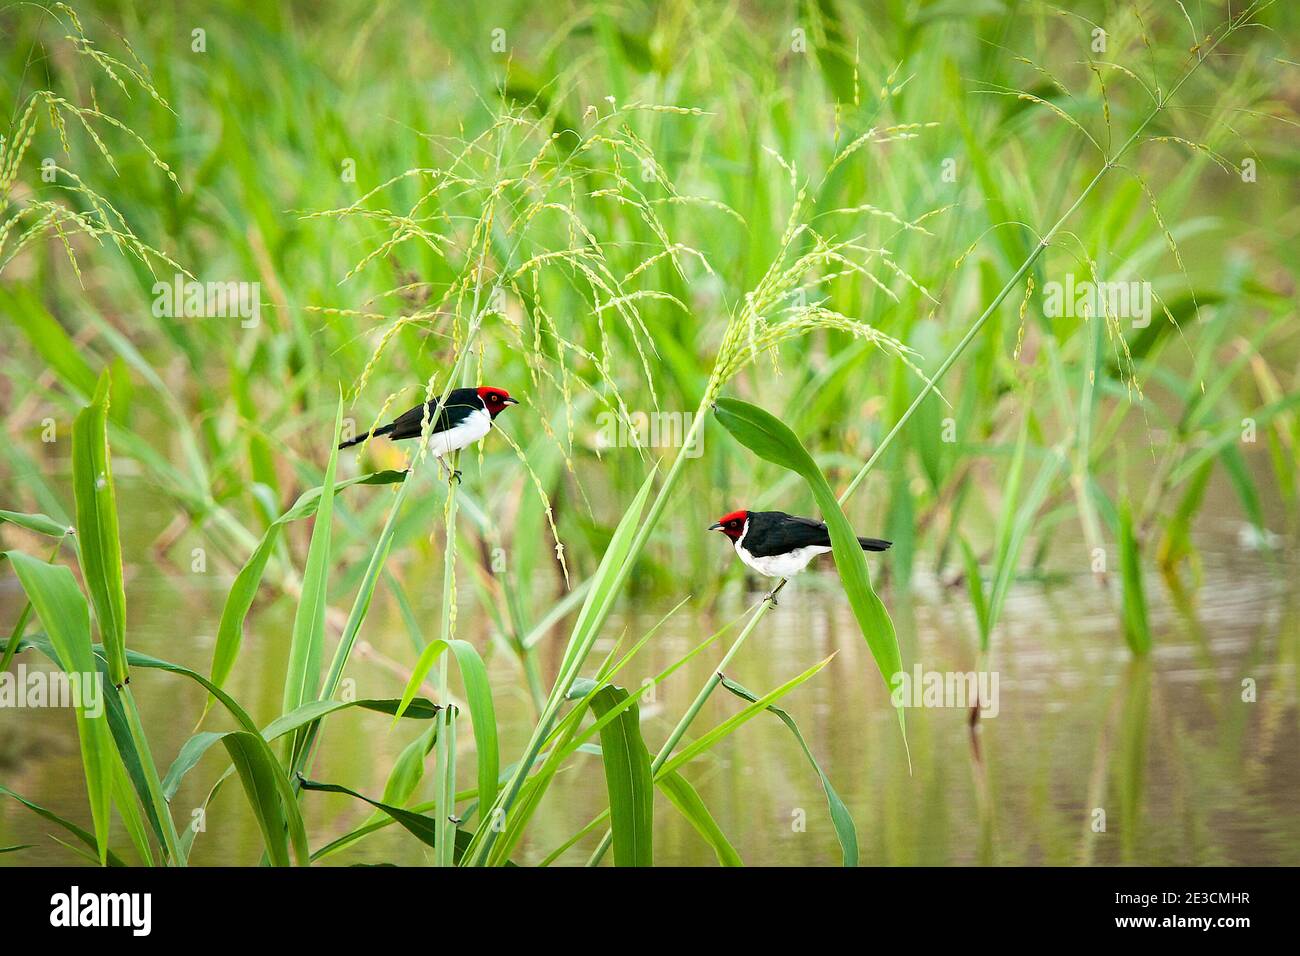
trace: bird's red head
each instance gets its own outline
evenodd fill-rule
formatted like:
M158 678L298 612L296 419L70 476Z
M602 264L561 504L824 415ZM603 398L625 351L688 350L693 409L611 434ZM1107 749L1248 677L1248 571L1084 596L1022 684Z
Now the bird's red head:
M506 390L487 386L481 386L476 389L477 393L483 401L488 411L493 419L508 406L519 404L518 400L512 398Z
M744 510L738 510L725 515L707 529L711 531L719 531L734 541L743 536L748 518L748 512Z

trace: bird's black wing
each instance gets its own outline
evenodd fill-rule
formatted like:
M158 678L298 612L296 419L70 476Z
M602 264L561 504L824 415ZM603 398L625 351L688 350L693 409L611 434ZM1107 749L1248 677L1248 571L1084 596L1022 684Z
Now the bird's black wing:
M463 422L465 418L475 410L483 410L482 401L473 389L458 389L448 395L447 400L432 426L431 434L436 434L447 430ZM430 402L425 405L419 405L405 412L394 420L389 437L394 440L417 437L421 434L426 414L431 417L437 406L437 402Z
M795 549L811 546L830 547L829 533L823 522L779 512L751 512L749 516L749 527L744 540L744 546L751 554L760 557L783 554Z

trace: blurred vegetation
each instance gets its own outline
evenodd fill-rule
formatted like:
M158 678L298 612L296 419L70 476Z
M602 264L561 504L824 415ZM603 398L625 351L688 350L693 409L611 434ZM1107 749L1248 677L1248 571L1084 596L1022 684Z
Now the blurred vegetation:
M234 574L301 493L324 482L340 392L346 428L359 433L456 379L503 386L526 403L461 464L457 525L436 480L403 497L340 492L328 541L330 602L339 607L377 587L407 611L406 563L457 551L461 584L520 663L520 679L543 715L550 681L531 650L574 612L656 462L678 482L618 586L707 604L745 581L702 528L733 508L817 511L804 481L750 455L711 420L702 424L703 456L681 460L676 447L604 448L601 422L663 412L683 416L683 435L720 390L762 406L789 424L837 490L845 488L1009 279L1031 265L844 507L856 530L895 541L884 562L891 587L905 591L919 570L968 587L986 656L1008 586L1018 575L1093 575L1115 592L1115 617L1136 656L1151 647L1143 594L1157 566L1177 591L1197 586L1196 529L1209 483L1230 486L1251 542L1295 541L1300 350L1294 321L1299 13L1286 3L1109 4L850 2L528 4L484 4L85 4L77 9L16 4L0 9L0 102L10 109L0 168L0 396L6 404L2 507L73 522L66 435L109 369L108 434L119 479L148 487L155 507L121 517L146 559L186 562L199 545ZM1048 316L1043 292L1070 273L1076 281L1147 281L1155 294L1151 318ZM259 282L259 320L158 315L155 282ZM266 585L297 595L310 588L308 522L268 543ZM379 441L337 459L338 478L405 467L404 450ZM1040 241L1082 195L1085 199L1035 259ZM377 539L392 551L381 572L368 558ZM290 762L298 766L311 737L295 736ZM1222 37L1229 14L1252 24Z

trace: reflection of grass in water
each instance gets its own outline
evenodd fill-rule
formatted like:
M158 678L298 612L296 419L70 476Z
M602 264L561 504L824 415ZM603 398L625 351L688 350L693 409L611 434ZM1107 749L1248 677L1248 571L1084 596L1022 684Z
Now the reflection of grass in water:
M1260 491L1237 443L1244 410L1273 445L1273 473L1294 518L1295 395L1265 357L1278 340L1285 305L1257 283L1202 289L1184 218L1200 166L1223 166L1243 116L1211 117L1204 133L1170 132L1162 109L1154 133L1139 141L1142 96L1165 102L1175 25L1122 20L1112 30L1113 55L1133 58L1049 73L1028 58L988 62L990 101L1008 101L978 116L941 69L889 69L879 99L862 98L879 51L830 50L852 33L848 20L821 24L816 62L831 89L852 91L853 108L831 109L816 82L793 93L810 118L834 113L834 138L812 119L783 128L760 109L738 109L761 70L719 90L689 81L679 100L724 104L721 110L647 106L630 95L580 111L586 79L564 71L554 89L472 109L474 132L428 141L415 166L389 135L368 137L369 169L405 169L355 198L322 176L289 207L329 208L292 222L263 197L286 195L277 165L253 151L229 157L230 175L199 163L193 192L251 210L249 229L224 235L196 216L194 200L165 199L181 258L195 259L199 237L212 230L271 291L273 336L236 341L210 323L188 328L154 316L128 338L92 295L76 342L35 297L21 301L21 330L54 369L58 403L80 405L96 377L90 363L58 356L103 352L116 364L110 429L116 454L135 459L228 562L239 567L297 487L319 483L320 405L313 382L354 381L349 397L386 419L402 379L424 379L426 399L464 381L526 381L535 418L511 420L512 451L488 441L477 455L487 490L466 512L514 514L495 529L513 571L502 577L481 557L506 611L496 618L539 712L523 768L502 777L505 841L464 810L472 792L454 801L477 835L470 857L501 862L541 804L549 778L525 778L533 757L573 751L587 701L566 701L634 568L658 562L662 582L717 565L694 535L665 562L655 532L670 503L685 528L717 510L716 491L755 466L714 441L709 468L685 469L678 454L654 491L640 462L592 457L580 425L591 408L628 418L636 408L696 408L693 430L724 384L762 397L816 450L847 449L831 474L855 468L845 499L878 463L891 466L896 561L962 544L985 658L1008 590L1028 552L1041 573L1055 535L1077 515L1093 555L1122 537L1120 614L1139 651L1149 624L1137 591L1145 541L1163 531L1162 562L1170 573L1194 553L1189 538L1207 468L1221 463L1251 523L1264 525ZM4 155L6 219L3 263L55 271L36 240L53 234L72 269L138 299L130 272L79 249L73 234L112 242L140 263L180 267L136 238L127 220L162 226L143 185L94 189L69 174L67 214L34 190L11 188L38 131L36 103L55 108L46 134L112 163L97 121L138 149L168 109L147 70L99 51L76 25L75 49L112 81L97 97L133 84L149 96L119 103L122 126L57 94L31 96ZM427 516L404 480L395 498L369 488L340 489L346 519L324 562L335 582L357 553L372 555L346 623L323 618L290 682L303 683L331 625L345 636L325 685L338 683L394 543L419 547L411 515ZM1112 128L1135 128L1129 142L1187 151L1186 171L1156 198L1152 176L1119 166L1101 214L1042 235L1008 222L1043 220L1038 198L1016 192L1016 171L1049 158L1062 170L1049 210L1094 192L1100 175L1080 194L1073 175L1096 167L1087 151L1061 163L1062 145L1080 137L1113 164ZM1132 335L1109 313L1075 327L1036 314L1028 283L1043 287L1052 264L1079 263L1093 280L1170 260L1159 324ZM530 636L548 611L533 598L549 566L590 588L549 695ZM1153 464L1145 495L1112 497L1105 488L1121 471L1109 451L1135 409L1142 414ZM968 224L971 202L951 203L918 171L958 146L996 222ZM267 76L282 97L259 92L260 116L293 130L312 119L305 68ZM267 559L266 583L301 594L294 558L302 529L292 524ZM929 318L940 298L954 311L992 300L954 349ZM60 494L19 447L5 452L42 507L58 516ZM450 495L443 538L448 555L490 540L492 521L456 522ZM865 394L879 394L895 429L883 438L854 429ZM606 501L629 502L642 486L647 495L627 516L616 560L592 570L612 549ZM682 45L681 63L746 40L705 27ZM959 142L914 115L945 101L959 113ZM1206 96L1245 97L1257 82L1244 70L1229 85L1209 73ZM454 636L455 565L446 563L440 636ZM163 414L182 450L179 462L152 441L147 421ZM985 450L991 454L1001 493L967 489ZM169 351L188 363L189 388L154 370ZM444 792L454 786L446 722L435 765ZM1015 329L1006 327L996 307L1024 281ZM614 71L635 74L624 42L605 39ZM961 253L950 275L934 267L933 245ZM935 367L913 353L925 340L949 357ZM945 403L928 396L930 381L948 372ZM960 423L960 444L943 438L941 416ZM1087 95L1100 100L1102 124L1078 103ZM1249 308L1259 318L1241 335L1234 317ZM245 107L234 97L223 107L236 128ZM495 745L496 727L483 724L477 746ZM1183 353L1194 363L1189 376L1170 372ZM798 175L803 167L826 169L815 186ZM293 250L306 249L318 265L299 268ZM747 176L718 172L739 157ZM146 146L145 164L172 173ZM442 656L438 692L451 690ZM444 834L451 797L436 813ZM902 361L871 362L877 348Z

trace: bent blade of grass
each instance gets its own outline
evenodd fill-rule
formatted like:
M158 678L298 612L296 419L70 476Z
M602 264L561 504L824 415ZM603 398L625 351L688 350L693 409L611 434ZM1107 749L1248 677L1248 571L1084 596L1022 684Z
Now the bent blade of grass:
M201 674L181 665L128 649L127 660L130 666L161 670L187 677L197 683L220 701L230 714L243 729L255 733L258 729L252 719L235 700ZM18 640L18 651L32 646L57 664L59 660L58 653L52 640L42 633L31 633ZM92 650L100 660L106 659L100 645L93 645Z
M615 719L601 729L600 734L612 826L615 866L653 866L653 783L649 752L640 731L640 710L634 698L632 703ZM591 707L599 717L630 697L626 689L607 685L591 696Z
M49 638L53 659L68 676L79 675L78 680L93 679L97 674L90 633L89 606L71 571L65 566L48 564L18 551L10 551L2 554L9 559L25 592ZM114 764L118 758L105 712L93 717L85 708L85 694L74 694L75 716L95 837L92 846L96 847L101 865L107 862Z
M232 731L222 736L222 741L238 774L263 836L269 859L274 866L290 866L290 846L299 865L308 865L309 859L304 825L295 797L282 770L261 736L243 731Z
M829 532L834 559L855 617L875 662L887 686L891 687L895 676L903 671L901 653L892 621L886 608L873 589L865 555L849 522L821 471L792 430L765 410L737 399L719 398L714 405L717 419L735 438L758 456L794 472L805 480L818 504ZM896 706L897 718L906 748L905 716L901 706Z
M98 851L98 841L95 835L69 820L38 804L31 801L0 783L0 795L7 796L26 807L33 812L65 829L92 850ZM108 867L122 867L126 865L121 858L111 850L107 850L103 859Z
M22 643L23 636L34 608L29 599L25 604L12 629L5 650L0 656L0 674L7 672L17 651ZM53 563L58 554L61 544L61 539L49 557L48 562Z
M366 699L350 701L315 701L273 721L259 732L268 744L284 735L339 711L354 707L389 714L395 713L400 705L397 699ZM184 778L214 744L222 740L225 735L219 732L201 732L191 736L183 745L163 780L163 791L169 801L174 796ZM413 719L431 720L439 708L422 697L406 710L405 716Z
M495 803L499 774L499 745L496 720L490 685L485 664L474 645L459 639L445 641L438 639L427 645L418 659L395 712L394 721L404 715L416 692L443 653L450 650L457 663L465 687L466 703L469 708L477 756L480 806L490 807Z
M300 778L299 782L303 790L345 794L369 804L391 818L423 843L436 851L439 832L438 820L420 813L369 798L359 792L343 786ZM456 862L462 859L470 844L471 835L465 830L456 827L454 831L453 858Z
M767 709L770 705L810 679L830 662L836 656L832 654L755 701L738 713L727 719L691 743L673 757L665 762L656 775L656 780L675 771L716 744L758 714Z
M813 754L793 718L785 710L769 705L767 709L781 720L794 736L821 782L827 801L831 820L842 850L842 862L845 867L856 867L858 863L858 845L856 829L848 809L832 785L828 777ZM735 695L751 703L757 702L758 698L754 693L736 682L724 676L720 679L722 686Z
M436 745L438 726L436 721L403 748L390 771L380 799L384 803L402 806L409 800L424 776L424 761ZM376 810L366 824L372 824L383 819L383 812Z
M29 514L0 510L0 523L9 522L34 533L40 534L57 538L62 538L75 531L75 529L44 514Z

